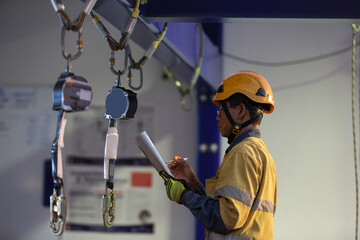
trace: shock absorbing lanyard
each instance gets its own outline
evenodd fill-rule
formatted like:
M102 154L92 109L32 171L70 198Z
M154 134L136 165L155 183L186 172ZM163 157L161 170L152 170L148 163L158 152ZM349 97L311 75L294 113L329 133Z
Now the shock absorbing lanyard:
M65 8L60 0L50 0L55 10L59 15L60 21L62 25L61 42L62 55L67 61L66 71L60 75L54 87L53 94L53 110L58 111L58 118L55 136L55 138L52 144L52 175L54 183L53 193L50 197L50 226L53 234L60 235L63 233L66 222L67 212L67 202L65 194L63 176L63 162L61 150L64 146L64 135L66 123L65 112L73 112L87 110L92 98L92 90L90 85L87 80L70 72L71 68L71 61L77 59L81 55L83 47L81 27L87 14L91 11L97 0L89 0L86 4L83 10L76 21L72 22L66 13ZM71 30L78 33L78 39L77 44L78 52L73 56L65 52L65 31Z
M126 51L124 63L124 69L116 71L114 68L115 60L113 51L111 51L110 64L110 69L117 77L114 87L109 92L105 104L105 116L109 121L105 144L104 157L104 178L106 181L104 194L102 200L102 204L103 222L105 227L109 228L113 225L115 218L115 201L116 197L114 193L114 180L115 162L117 158L118 143L119 137L117 129L117 119L128 119L133 118L137 108L137 104L136 93L133 92L120 86L120 77L127 71L128 57L128 52Z

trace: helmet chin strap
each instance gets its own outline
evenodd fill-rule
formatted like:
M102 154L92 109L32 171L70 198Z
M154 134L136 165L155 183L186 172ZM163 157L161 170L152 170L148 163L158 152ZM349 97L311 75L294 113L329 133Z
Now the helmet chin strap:
M227 118L232 126L232 130L231 134L228 138L228 144L231 144L236 136L241 130L259 119L259 115L241 124L235 122L232 117L225 102L223 102L222 105L224 112Z

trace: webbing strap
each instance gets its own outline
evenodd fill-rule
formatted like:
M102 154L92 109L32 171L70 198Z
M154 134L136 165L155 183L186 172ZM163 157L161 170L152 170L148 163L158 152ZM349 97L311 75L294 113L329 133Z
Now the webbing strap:
M222 102L222 106L226 116L232 126L233 127L232 132L228 139L228 143L231 144L233 141L235 137L241 130L242 129L253 123L259 119L259 115L243 123L244 124L237 123L234 121L230 113L226 104L226 102Z

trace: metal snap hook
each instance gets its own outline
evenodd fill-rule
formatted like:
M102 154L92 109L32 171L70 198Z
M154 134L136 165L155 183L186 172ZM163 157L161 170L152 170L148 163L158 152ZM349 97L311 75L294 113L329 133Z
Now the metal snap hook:
M58 236L62 234L64 230L65 226L67 211L66 197L63 193L63 189L61 187L60 192L60 196L58 196L55 188L53 193L50 197L50 226L52 230L53 234Z
M105 193L103 196L102 200L103 206L102 204L103 218L103 222L104 226L108 228L112 227L113 224L115 219L115 201L116 195L114 194L112 188L110 193L108 193L108 189L106 185L105 189Z

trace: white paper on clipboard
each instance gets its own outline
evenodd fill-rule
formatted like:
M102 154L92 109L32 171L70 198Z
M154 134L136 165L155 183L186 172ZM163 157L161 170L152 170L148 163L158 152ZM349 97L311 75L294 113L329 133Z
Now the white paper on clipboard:
M137 144L141 150L157 171L160 173L160 171L164 170L165 172L171 176L173 176L172 175L166 164L163 160L161 156L147 134L146 131L144 131L138 135L135 139L137 143Z

